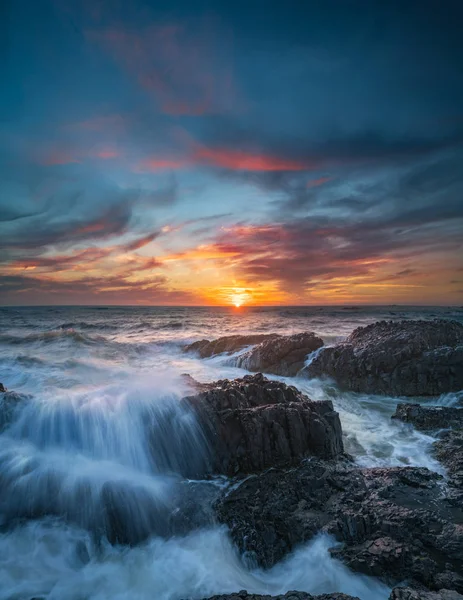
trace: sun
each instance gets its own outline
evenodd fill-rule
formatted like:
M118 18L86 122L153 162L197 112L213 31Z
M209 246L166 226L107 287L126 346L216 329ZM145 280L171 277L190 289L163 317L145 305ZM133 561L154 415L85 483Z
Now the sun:
M249 300L250 296L245 290L235 290L235 292L230 295L230 303L234 305L237 308L239 308Z

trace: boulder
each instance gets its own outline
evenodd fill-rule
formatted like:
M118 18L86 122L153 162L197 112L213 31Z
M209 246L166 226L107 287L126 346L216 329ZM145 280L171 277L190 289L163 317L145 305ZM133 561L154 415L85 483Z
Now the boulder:
M311 459L295 469L288 471L274 469L245 480L217 501L216 510L219 521L228 525L232 538L249 562L269 569L299 544L306 542L321 531L334 535L343 545L332 550L332 555L342 561L353 570L381 578L389 584L398 583L404 580L415 581L434 591L445 587L463 593L463 508L443 498L442 477L423 468L402 467L359 469L346 462Z
M314 596L304 592L291 591L283 595L273 596L266 595L250 594L245 590L239 592L230 594L214 596L203 600L360 600L359 598L340 593L333 593ZM447 600L454 600L450 598Z
M246 348L246 347L260 343L266 340L271 340L280 337L276 334L250 334L248 335L236 335L224 336L214 340L209 340L205 339L194 342L184 347L182 351L196 353L201 358L206 358L225 353L230 354Z
M0 381L0 393L4 393L7 392L7 388L5 388L5 387Z
M239 473L255 473L274 466L282 467L298 464L304 457L311 456L334 458L343 455L342 431L338 413L334 411L331 401L313 402L294 387L266 379L262 374L245 376L241 379L217 381L206 390L183 399L196 414L211 449L211 460L210 471L234 476Z
M340 386L353 391L380 394L411 396L431 396L463 389L463 325L455 321L437 320L423 321L378 322L369 326L356 329L343 343L323 349L302 372L307 377L318 377L327 376L335 379Z
M433 430L454 427L463 427L463 408L436 406L425 407L419 404L405 403L401 403L397 405L396 410L392 418L413 424L416 429L425 430Z
M313 333L300 333L295 335L285 336L281 336L274 339L266 340L262 342L250 350L234 359L234 364L249 371L267 373L276 375L293 377L303 368L308 355L317 350L323 346L323 340Z

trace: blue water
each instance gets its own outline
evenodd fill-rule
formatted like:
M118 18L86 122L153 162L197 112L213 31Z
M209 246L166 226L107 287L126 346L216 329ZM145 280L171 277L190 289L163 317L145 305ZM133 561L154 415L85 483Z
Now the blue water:
M462 308L383 307L169 308L126 307L116 308L66 307L0 308L0 380L7 388L29 396L8 407L11 412L0 437L0 598L21 600L39 596L52 599L195 599L242 589L257 593L278 594L294 589L316 593L337 591L359 596L363 600L384 600L390 591L377 581L353 574L329 556L328 549L335 541L321 535L267 572L247 570L230 542L226 530L214 524L205 508L228 482L222 477L210 482L194 481L207 450L195 417L178 401L189 391L180 375L187 372L202 382L244 375L244 371L227 365L227 356L200 360L181 351L186 342L238 333L292 333L313 330L329 344L342 339L357 327L384 319L447 318L463 321ZM436 470L441 469L429 454L433 439L389 419L399 399L342 392L331 382L297 379L287 380L315 400L330 398L340 413L347 449L361 465L423 465ZM108 544L102 533L110 497L131 547ZM184 510L201 515L193 524L171 529ZM451 405L461 400L461 394L450 394L433 401Z

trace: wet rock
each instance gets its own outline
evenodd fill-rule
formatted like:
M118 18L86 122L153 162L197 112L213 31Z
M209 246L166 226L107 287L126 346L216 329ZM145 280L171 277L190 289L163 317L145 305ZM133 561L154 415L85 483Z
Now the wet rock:
M221 595L214 596L203 600L360 600L359 598L340 593L325 594L314 596L304 592L291 591L283 595L274 596L250 594L244 590L239 592L231 594ZM447 600L454 600L450 598Z
M345 342L322 350L303 371L306 376L311 377L327 376L336 380L340 386L353 391L380 394L411 396L428 396L457 391L463 389L463 325L457 322L437 319L433 321L423 321L379 322L366 327L356 329Z
M413 424L415 428L422 430L431 430L448 428L453 427L463 427L463 408L437 406L425 407L419 404L401 403L396 406L396 411L392 418Z
M463 600L463 595L451 590L442 589L437 592L433 592L421 590L416 590L409 587L397 587L392 590L389 600Z
M295 376L304 366L307 356L318 349L323 346L323 340L313 333L301 333L289 336L281 336L277 338L264 341L235 359L235 365L253 372L260 372L284 376Z
M299 544L308 541L321 530L333 535L344 545L332 549L332 554L354 570L381 578L390 584L406 580L418 582L430 589L448 588L463 592L463 509L445 500L441 476L422 468L405 467L361 469L344 462L312 459L292 471L272 470L244 481L217 502L216 509L219 520L228 525L232 538L250 562L266 568L271 567Z
M436 457L447 469L449 476L449 484L453 487L461 491L460 498L463 506L463 429L451 431L443 433L438 441L434 443L433 449Z
M21 394L8 390L2 386L3 390L0 390L0 432L8 426L13 420L14 416L20 405L28 400L30 396L23 394Z
M0 381L0 393L4 393L7 392L7 388L5 388L5 387Z
M280 337L276 334L252 334L248 335L234 335L226 336L213 340L207 340L205 339L197 341L184 347L183 352L190 352L198 354L200 358L206 358L225 353L230 354L243 349L251 345L258 344L266 340L271 340Z
M210 389L184 399L196 412L207 440L212 450L210 470L216 473L231 475L242 473L255 473L274 466L287 466L298 464L305 456L318 456L326 458L333 458L343 455L342 432L338 413L334 411L331 401L314 402L293 387L280 382L270 381L260 374L239 379L218 381Z

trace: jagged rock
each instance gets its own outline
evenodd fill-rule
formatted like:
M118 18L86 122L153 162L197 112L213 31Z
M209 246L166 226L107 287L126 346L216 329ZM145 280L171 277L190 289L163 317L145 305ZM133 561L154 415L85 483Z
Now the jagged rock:
M389 600L463 600L463 595L451 590L442 589L437 592L433 592L421 590L417 590L407 587L397 587L392 590Z
M396 411L392 418L413 424L415 428L423 430L443 429L453 427L463 427L463 408L437 406L425 407L419 404L401 403L396 406Z
M243 349L251 345L258 344L266 340L271 340L280 337L276 334L250 334L248 335L234 335L226 336L213 340L209 340L203 339L190 344L183 348L183 352L193 352L198 354L202 358L207 358L218 354L227 353L229 354Z
M323 340L312 333L301 333L293 335L276 337L278 338L264 341L259 344L234 360L235 365L253 372L260 372L284 376L294 376L303 368L308 355L323 346Z
M410 396L427 396L456 391L463 389L463 325L457 322L437 319L433 321L423 321L379 322L356 330L347 338L346 342L322 350L303 371L304 376L312 377L328 376L335 379L340 386L358 392Z
M399 582L405 579L417 581L431 589L448 588L463 592L463 511L461 505L457 506L444 500L440 476L423 468L383 468L361 469L339 461L328 462L313 458L296 469L289 471L272 470L244 481L217 502L216 510L219 521L227 524L233 540L248 559L268 569L299 544L309 540L321 530L333 534L344 546L332 550L332 554L346 563L351 569L382 578L389 583Z
M463 429L443 433L438 441L434 443L434 452L436 457L446 468L449 474L449 481L450 485L462 491L458 496L462 500L463 505Z
M236 593L214 596L203 600L360 600L359 598L340 593L325 594L314 596L304 592L291 591L283 595L274 596L266 595L250 594L244 590ZM454 600L450 598L447 600Z
M314 402L293 387L280 382L270 381L260 374L239 379L218 381L207 390L184 399L196 412L206 437L212 449L211 471L231 475L239 473L255 473L274 466L287 466L298 464L302 458L312 455L328 458L338 457L343 454L342 432L338 413L334 411L331 401Z
M7 392L7 388L5 388L3 384L0 381L0 393L4 393Z

